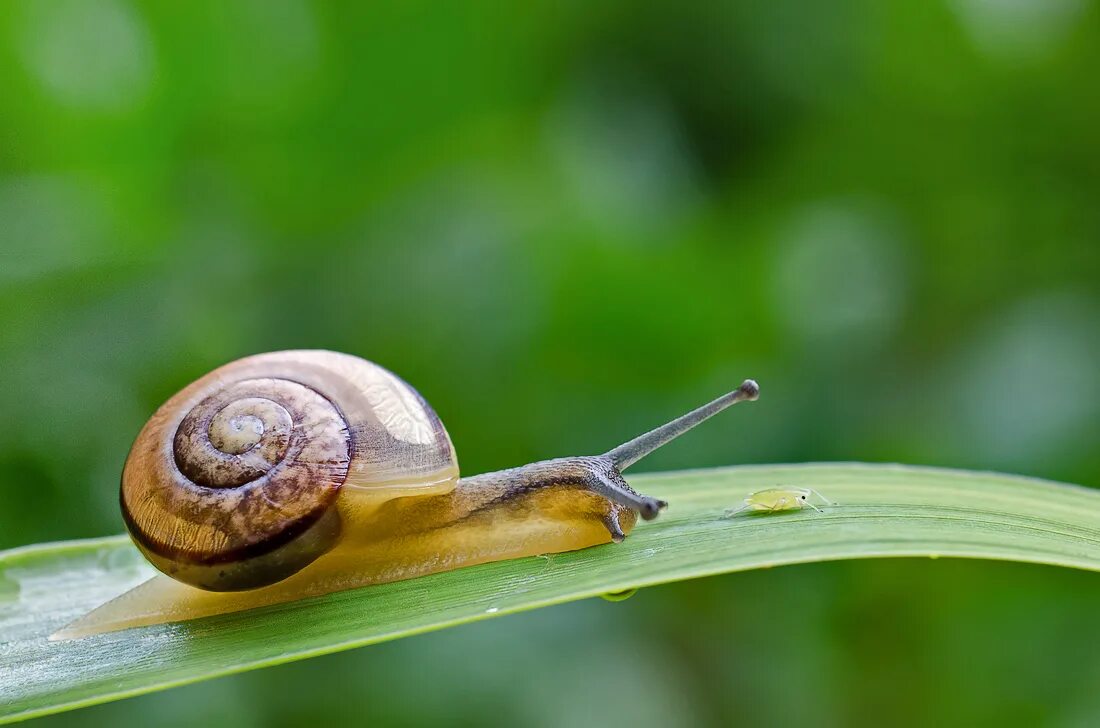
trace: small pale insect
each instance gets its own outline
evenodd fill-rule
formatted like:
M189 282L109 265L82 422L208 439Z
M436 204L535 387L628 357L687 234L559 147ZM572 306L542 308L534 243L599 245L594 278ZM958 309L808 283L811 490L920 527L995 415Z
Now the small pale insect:
M813 488L788 487L770 488L754 492L748 495L739 508L726 510L725 516L730 517L745 510L756 511L767 511L771 512L798 509L802 509L808 506L816 511L821 512L819 508L811 501L811 497L815 497L827 505L835 505Z

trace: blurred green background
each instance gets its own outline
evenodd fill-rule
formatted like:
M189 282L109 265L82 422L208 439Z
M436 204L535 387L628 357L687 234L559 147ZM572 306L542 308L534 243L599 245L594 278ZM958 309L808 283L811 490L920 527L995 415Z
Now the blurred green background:
M466 473L607 448L752 376L762 383L761 403L717 420L649 459L642 469L821 460L900 461L1009 471L1100 485L1100 16L1095 0L903 0L511 4L10 0L0 14L0 547L121 532L116 489L123 459L142 422L171 393L219 364L249 353L293 347L335 348L379 361L413 383L446 421ZM1021 565L938 560L825 563L650 588L623 604L592 600L216 681L42 720L43 725L247 726L404 725L1100 725L1100 578L1093 574Z

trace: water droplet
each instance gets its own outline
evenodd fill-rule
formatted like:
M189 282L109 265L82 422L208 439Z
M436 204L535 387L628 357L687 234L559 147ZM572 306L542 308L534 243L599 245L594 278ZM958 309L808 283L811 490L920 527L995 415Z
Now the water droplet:
M617 602L626 600L635 595L639 591L638 588L631 588L620 591L610 592L600 595L601 598L610 602Z

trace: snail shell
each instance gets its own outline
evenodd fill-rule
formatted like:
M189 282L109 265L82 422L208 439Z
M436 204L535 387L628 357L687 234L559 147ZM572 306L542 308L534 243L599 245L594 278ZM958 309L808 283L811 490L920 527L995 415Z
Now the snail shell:
M410 385L378 365L349 355L324 351L290 351L257 355L229 363L192 383L161 406L138 435L124 467L121 490L122 513L134 541L154 566L175 579L212 591L250 589L275 583L300 570L336 544L357 515L397 496L443 494L453 489L458 477L458 464L448 434L434 411Z

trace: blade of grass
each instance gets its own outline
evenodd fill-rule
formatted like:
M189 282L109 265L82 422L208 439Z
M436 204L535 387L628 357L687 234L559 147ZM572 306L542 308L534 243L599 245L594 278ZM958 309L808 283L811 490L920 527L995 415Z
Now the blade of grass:
M740 570L822 560L895 556L933 556L1001 559L1100 570L1100 491L1007 475L885 465L813 464L788 466L751 466L630 477L637 489L667 499L672 504L659 520L641 525L624 543L551 556L496 563L231 615L53 643L46 639L53 631L153 574L125 537L38 545L0 553L0 724L205 679L606 593ZM809 510L723 518L723 510L738 503L748 492L780 484L815 488L839 504L819 513Z

